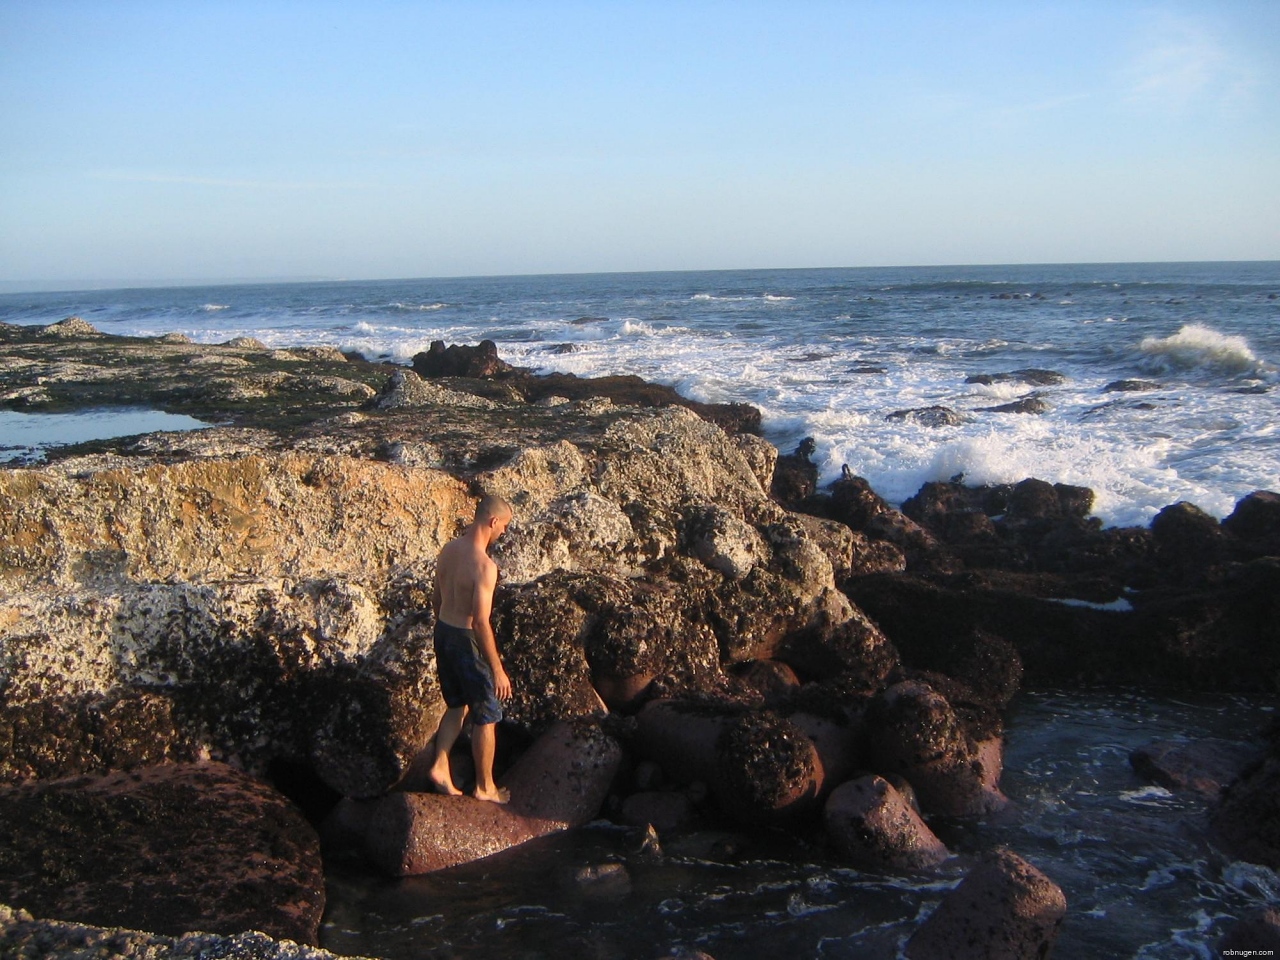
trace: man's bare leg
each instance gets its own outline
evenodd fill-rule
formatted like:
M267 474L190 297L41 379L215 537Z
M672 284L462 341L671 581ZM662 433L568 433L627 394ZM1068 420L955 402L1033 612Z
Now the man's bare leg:
M493 778L493 766L496 749L496 724L473 724L471 733L473 757L476 770L476 787L473 795L478 799L502 804L508 802L511 793L505 788L499 788Z
M463 793L453 784L449 753L463 727L469 707L465 706L449 708L441 718L435 737L435 749L434 760L428 774L429 779L436 792L456 797Z

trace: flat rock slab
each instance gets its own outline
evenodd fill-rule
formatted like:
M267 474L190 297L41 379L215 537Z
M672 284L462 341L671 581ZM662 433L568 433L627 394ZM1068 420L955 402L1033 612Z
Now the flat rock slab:
M270 787L223 764L166 764L103 776L38 782L0 789L0 901L34 915L107 927L124 927L175 936L191 931L228 934L254 930L303 943L316 943L325 897L318 837L297 809Z

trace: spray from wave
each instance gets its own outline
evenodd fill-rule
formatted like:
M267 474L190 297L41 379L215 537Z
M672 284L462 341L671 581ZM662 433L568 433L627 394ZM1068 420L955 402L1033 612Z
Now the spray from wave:
M1147 337L1140 342L1138 350L1143 355L1139 365L1153 373L1197 371L1229 376L1258 376L1275 371L1271 365L1259 360L1244 337L1225 335L1201 324L1187 324L1175 334L1166 338Z

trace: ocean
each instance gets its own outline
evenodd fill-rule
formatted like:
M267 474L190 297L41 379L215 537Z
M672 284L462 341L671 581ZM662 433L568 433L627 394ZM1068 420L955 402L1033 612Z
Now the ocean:
M704 402L750 402L762 410L765 435L786 453L811 435L823 479L835 479L844 464L896 505L927 481L960 477L972 484L1015 482L1029 476L1091 487L1096 493L1095 513L1108 525L1146 524L1162 507L1184 499L1221 518L1252 489L1280 489L1280 262L869 268L570 275L200 286L0 295L0 322L40 325L78 314L106 333L149 336L178 331L201 343L250 335L271 346L326 345L404 364L435 340L462 343L493 339L503 359L519 366L591 376L632 372ZM944 426L897 413L939 406L955 411ZM992 410L1027 399L1039 413Z

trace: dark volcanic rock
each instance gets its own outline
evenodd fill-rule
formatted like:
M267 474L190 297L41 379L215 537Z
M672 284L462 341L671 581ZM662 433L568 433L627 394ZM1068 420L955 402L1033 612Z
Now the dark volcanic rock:
M912 960L1024 960L1049 957L1066 911L1066 900L1061 889L1036 868L1012 852L1003 849L990 856L949 894L909 940L904 954Z
M822 506L825 515L869 536L898 546L910 562L917 562L923 558L936 556L939 552L939 544L933 535L908 516L893 508L873 491L865 479L852 474L846 465L842 470L842 476L831 484L829 497Z
M1051 409L1049 403L1038 395L1032 395L1012 402L990 407L978 408L984 412L993 412L1035 415L1042 415Z
M84 773L199 759L202 739L175 712L174 700L161 691L118 690L107 693L21 703L7 699L0 704L0 782L58 778Z
M318 837L294 806L262 783L220 764L174 764L99 777L40 782L0 789L0 901L39 915L103 926L122 926L176 936L192 929L229 934L252 929L304 943L315 943L325 898Z
M973 418L965 414L959 413L951 408L943 405L934 405L929 407L908 409L891 412L885 416L885 420L898 421L904 421L928 427L957 426L972 422Z
M443 341L433 341L427 352L416 354L413 358L413 370L424 379L446 377L491 378L511 372L515 369L498 357L496 345L492 340L485 340L475 347L455 344L446 346Z
M812 811L822 785L823 770L813 743L796 723L768 713L745 714L727 723L716 744L716 765L711 787L721 807L744 823L785 823Z
M1110 382L1103 388L1103 392L1145 392L1160 389L1160 385L1146 380L1124 379Z
M816 444L812 437L806 437L798 445L793 453L778 456L775 466L771 494L777 501L785 506L794 507L816 492L818 476L818 470L811 458L816 449Z
M1249 558L1264 556L1280 556L1280 494L1269 491L1255 491L1238 502L1232 514L1222 521L1222 527L1232 538L1235 549Z
M1055 371L1036 368L1026 368L1006 373L972 375L966 378L965 383L987 385L1005 382L1020 382L1035 386L1050 386L1062 384L1069 379L1064 375Z
M1280 870L1280 758L1274 755L1232 783L1211 816L1211 825L1214 833L1233 857Z
M1194 505L1184 501L1165 507L1152 519L1151 530L1156 560L1168 573L1182 579L1196 579L1208 567L1221 562L1225 552L1224 534L1219 522L1213 517Z
M877 771L902 775L912 784L925 811L951 816L967 816L985 813L1001 808L1007 802L995 787L998 772L989 761L985 766L977 745L946 698L924 683L909 681L892 686L873 702L867 718L871 766Z

